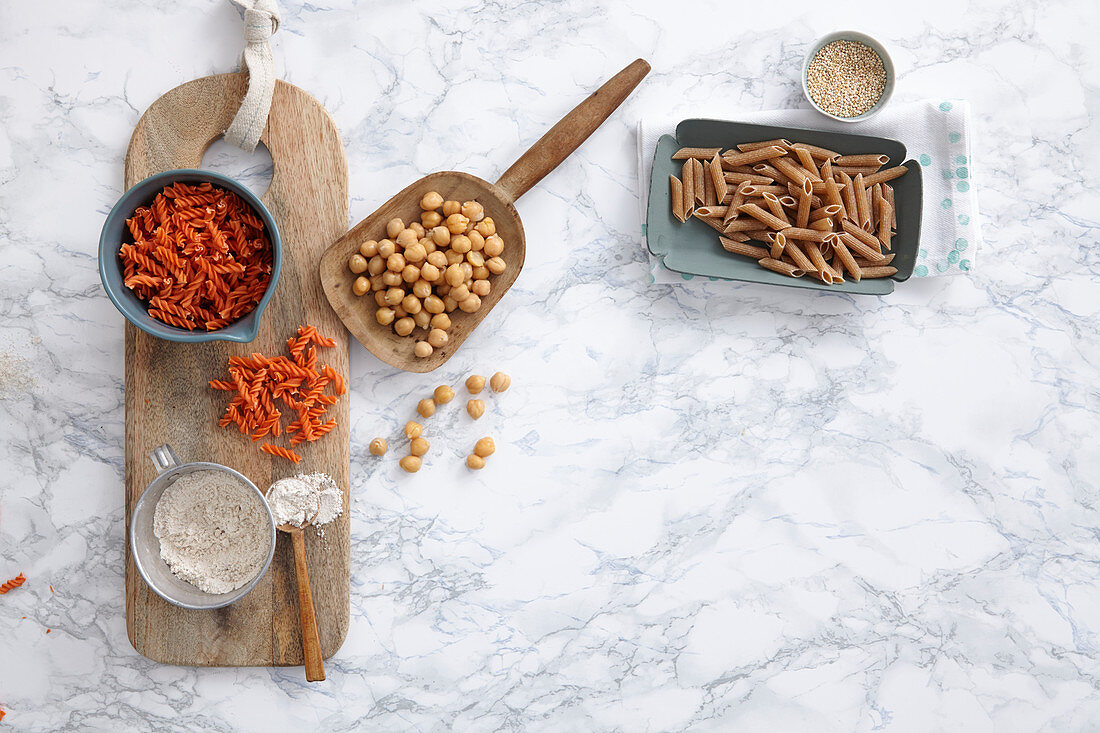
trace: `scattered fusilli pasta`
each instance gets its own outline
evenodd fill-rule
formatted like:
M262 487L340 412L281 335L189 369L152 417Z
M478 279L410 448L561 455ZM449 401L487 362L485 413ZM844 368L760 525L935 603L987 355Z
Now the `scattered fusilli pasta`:
M14 589L19 587L25 583L26 579L22 572L17 576L7 581L0 585L0 594L5 594Z
M284 431L281 420L284 414L293 414L297 417L285 427L291 447L320 438L336 427L336 420L321 421L328 406L336 403L338 396L346 392L345 380L337 371L327 364L317 365L317 347L333 347L336 342L319 334L313 326L300 326L298 336L286 340L292 358L281 356L269 357L255 352L248 357L234 356L228 359L229 380L209 380L210 388L235 393L218 424L223 428L235 423L241 433L248 433L254 442L267 437L279 437ZM291 450L265 442L261 447L262 451L297 463L302 457ZM275 400L280 400L285 409L277 409ZM333 394L326 394L325 389L331 385Z
M270 283L272 268L272 249L262 222L248 205L236 194L204 182L197 184L176 183L163 188L150 206L138 208L126 223L134 242L122 244L118 253L122 262L124 284L147 305L150 316L177 328L217 330L244 316L256 307Z

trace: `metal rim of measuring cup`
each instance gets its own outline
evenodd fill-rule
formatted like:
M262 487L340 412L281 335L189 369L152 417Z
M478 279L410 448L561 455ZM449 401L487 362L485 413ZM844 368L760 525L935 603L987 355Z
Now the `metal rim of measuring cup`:
M211 610L231 605L246 596L266 574L273 559L277 541L274 517L264 495L255 484L242 474L227 466L210 462L194 462L182 463L169 444L163 444L150 451L149 457L156 467L158 475L146 486L132 512L129 529L131 555L139 574L151 590L166 601L175 606L191 610ZM255 577L247 583L234 591L229 599L209 604L191 604L171 597L161 590L150 577L142 563L138 552L136 536L138 510L155 484L183 471L188 468L188 473L197 470L212 470L228 473L253 491L260 499L269 520L270 542L268 555ZM212 597L224 594L206 594ZM197 592L204 592L196 587Z

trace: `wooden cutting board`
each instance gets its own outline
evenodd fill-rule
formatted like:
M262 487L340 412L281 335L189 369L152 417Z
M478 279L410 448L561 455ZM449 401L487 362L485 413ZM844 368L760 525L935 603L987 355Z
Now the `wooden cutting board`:
M265 454L246 435L216 425L226 405L226 393L208 389L207 380L222 378L230 355L285 354L285 342L300 324L313 324L338 346L320 350L320 360L348 375L348 334L323 295L317 268L320 255L347 230L349 198L346 158L336 125L321 104L301 89L280 81L276 85L268 124L261 139L271 153L275 174L262 200L277 221L283 244L283 267L276 291L264 314L257 338L251 344L212 343L180 344L156 339L127 323L125 334L125 476L127 529L133 506L156 473L147 453L162 442L171 444L182 461L212 461L234 467L264 491L273 480L303 472L328 472L344 491L344 515L327 527L324 541L307 531L307 556L323 655L328 658L343 644L349 622L349 398L346 394L328 410L339 426L321 440L298 447L303 460L297 465ZM125 544L127 629L133 648L148 658L163 663L199 666L286 666L303 664L291 542L282 532L270 570L250 594L232 606L214 611L189 611L172 606L150 590L135 569L128 537ZM137 124L126 155L125 187L170 168L200 168L203 152L226 130L247 88L244 74L228 74L201 78L176 87L153 103Z

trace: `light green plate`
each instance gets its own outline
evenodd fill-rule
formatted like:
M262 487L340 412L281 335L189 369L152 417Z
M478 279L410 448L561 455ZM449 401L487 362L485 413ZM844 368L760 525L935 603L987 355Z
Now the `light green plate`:
M851 134L703 119L688 119L677 125L676 136L662 135L656 149L650 184L646 227L648 247L671 271L723 279L847 293L883 295L893 292L895 283L909 278L916 263L921 225L922 188L921 169L916 161L905 161L906 151L902 143L890 139ZM893 277L827 285L809 277L793 278L766 270L749 258L726 252L721 246L716 231L694 217L682 224L672 216L670 202L669 175L680 176L683 161L672 161L671 156L680 146L731 148L740 143L779 138L812 144L845 154L880 153L891 157L887 167L904 164L911 172L893 181L898 223L897 233L891 240L895 257L891 264L899 270Z

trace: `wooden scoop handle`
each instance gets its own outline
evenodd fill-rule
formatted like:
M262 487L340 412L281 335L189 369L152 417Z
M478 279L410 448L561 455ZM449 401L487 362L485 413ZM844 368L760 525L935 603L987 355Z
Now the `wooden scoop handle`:
M577 106L542 137L501 176L496 185L515 201L554 169L579 147L618 107L649 72L651 67L644 59L637 59L617 74Z
M315 613L311 591L305 553L304 536L301 530L291 531L298 594L304 663L307 681L322 681L326 680Z

